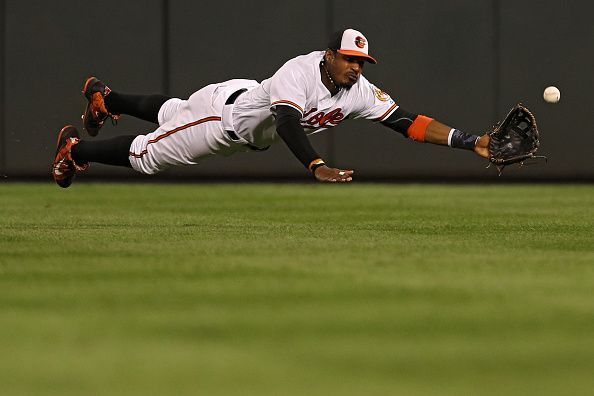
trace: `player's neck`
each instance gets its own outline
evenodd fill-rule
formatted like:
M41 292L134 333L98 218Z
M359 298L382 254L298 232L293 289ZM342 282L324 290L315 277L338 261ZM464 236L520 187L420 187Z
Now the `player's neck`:
M319 66L320 67L321 77L322 82L326 88L327 88L331 95L332 96L336 95L340 90L341 89L334 81L331 77L329 71L328 71L324 62L321 62Z

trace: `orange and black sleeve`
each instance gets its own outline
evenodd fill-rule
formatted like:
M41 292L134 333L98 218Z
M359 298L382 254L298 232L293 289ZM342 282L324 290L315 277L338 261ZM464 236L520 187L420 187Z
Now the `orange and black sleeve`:
M388 118L381 122L384 125L400 133L404 136L416 141L424 142L426 130L433 119L429 117L412 113L399 107Z

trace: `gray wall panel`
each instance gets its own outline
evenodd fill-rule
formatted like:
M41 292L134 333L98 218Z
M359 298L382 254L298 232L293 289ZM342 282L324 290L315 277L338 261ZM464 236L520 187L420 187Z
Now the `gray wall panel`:
M532 171L545 173L550 176L565 177L594 175L594 156L591 151L594 146L594 121L591 96L594 85L592 74L594 70L594 24L591 19L594 12L594 2L571 0L562 3L551 1L538 2L537 8L532 2L503 0L501 11L501 60L502 64L501 107L520 99L530 107L537 118L542 135L541 152L550 156L547 168L533 167ZM542 98L543 89L549 85L557 85L561 91L561 101L554 105L545 103Z
M85 102L80 92L84 79L90 74L96 75L113 85L129 91L150 92L161 84L160 59L161 36L160 1L152 0L125 2L110 0L102 2L99 8L97 2L83 2L75 0L62 0L55 2L42 2L27 0L8 0L7 5L7 71L6 146L9 176L16 174L49 174L49 163L54 150L57 131L68 122L81 127L80 118ZM121 132L138 133L152 127L143 122L127 119L116 131L110 126L102 129L102 137L108 137ZM110 167L92 166L91 173L103 172ZM114 169L109 172L129 173Z

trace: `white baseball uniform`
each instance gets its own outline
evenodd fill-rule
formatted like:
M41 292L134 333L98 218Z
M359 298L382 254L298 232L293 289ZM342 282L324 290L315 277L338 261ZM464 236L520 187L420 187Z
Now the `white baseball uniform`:
M171 165L195 164L203 158L216 154L227 156L239 151L251 151L258 148L264 149L279 140L275 126L275 105L287 105L299 111L302 116L300 122L306 134L312 134L338 125L347 118L363 118L378 121L384 120L398 108L397 104L386 94L372 84L363 76L349 89L343 88L333 97L322 82L319 66L325 51L317 51L289 60L270 78L259 83L253 80L232 80L207 86L196 92L187 100L171 99L163 104L158 114L159 128L150 134L136 136L130 147L130 161L133 168L142 173L153 174ZM238 97L233 104L224 104L230 96L242 89L247 90Z

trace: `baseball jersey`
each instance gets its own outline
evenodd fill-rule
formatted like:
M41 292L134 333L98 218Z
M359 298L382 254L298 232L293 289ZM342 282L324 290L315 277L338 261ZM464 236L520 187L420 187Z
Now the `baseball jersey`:
M316 51L309 54L296 57L288 61L271 77L240 96L235 103L233 110L233 125L237 134L258 147L268 146L278 140L275 125L275 113L277 105L287 105L301 112L300 123L306 133L311 134L336 126L346 119L362 118L381 121L389 117L398 107L391 97L371 83L363 76L349 89L343 88L333 97L322 82L319 66L325 51Z

